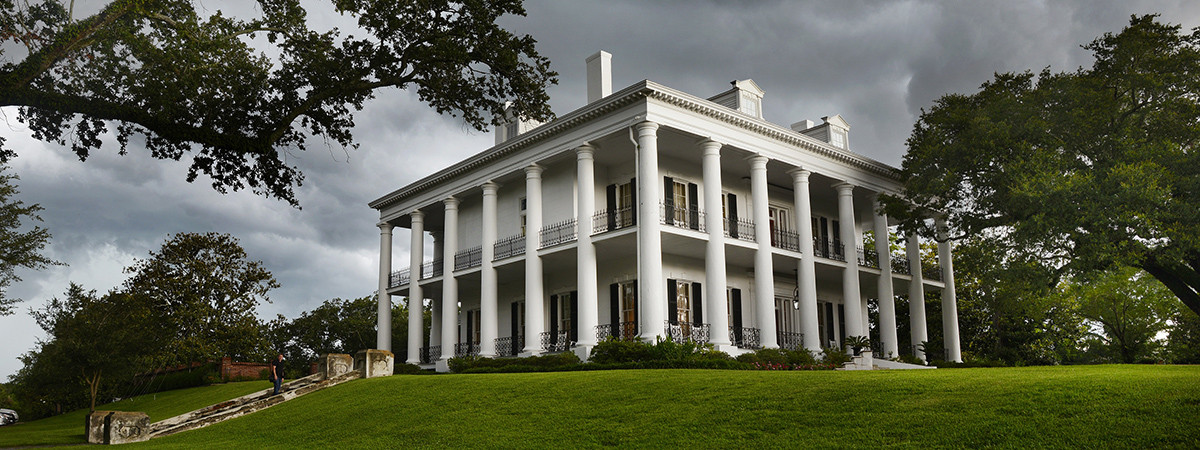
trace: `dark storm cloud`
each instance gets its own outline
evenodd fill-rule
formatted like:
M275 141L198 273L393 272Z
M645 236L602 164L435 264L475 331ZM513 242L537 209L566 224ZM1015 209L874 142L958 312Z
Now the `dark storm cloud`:
M1132 14L1162 12L1164 20L1190 28L1200 25L1200 1L935 1L749 2L637 1L577 2L539 0L526 2L528 18L507 18L503 22L517 32L531 34L562 77L550 90L552 107L561 116L585 103L584 58L603 48L613 54L614 90L647 78L704 98L726 90L730 80L752 78L766 91L764 117L781 125L841 113L852 126L850 144L855 151L891 164L899 164L904 141L920 109L945 92L971 92L996 72L1051 69L1070 70L1089 63L1090 55L1078 47L1107 31L1118 31ZM369 296L377 285L379 236L377 215L366 203L492 145L492 135L468 130L459 119L437 116L407 91L381 92L355 119L359 149L328 148L315 139L308 151L290 153L287 160L304 170L306 181L297 191L303 210L245 192L218 195L203 177L190 184L183 181L187 164L152 160L139 148L122 158L103 151L81 164L65 149L32 140L11 109L4 109L0 132L20 154L12 165L21 178L22 200L43 205L45 224L54 234L49 254L71 265L29 274L9 292L27 300L23 307L39 306L75 281L102 291L118 286L125 277L120 270L159 246L170 233L218 231L238 236L251 258L262 260L282 284L259 314L294 316L328 298ZM0 377L18 370L16 356L31 348L40 332L26 312L0 319L5 338L0 345ZM308 17L316 27L350 29L354 21L323 6ZM408 232L398 229L394 241L394 268L408 266ZM200 0L205 10L248 11L244 2Z

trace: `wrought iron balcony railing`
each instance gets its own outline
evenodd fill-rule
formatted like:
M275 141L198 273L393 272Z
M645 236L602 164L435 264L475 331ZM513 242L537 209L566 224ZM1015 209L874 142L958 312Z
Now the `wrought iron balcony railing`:
M494 245L494 260L499 260L525 253L525 235L514 235L497 241Z
M798 233L792 231L772 228L771 231L771 244L773 247L798 252L800 251L800 238Z
M710 324L704 323L700 324L690 323L673 323L666 321L666 336L668 340L677 343L691 342L700 343L705 343L709 342L710 332Z
M844 245L839 241L833 241L823 240L818 237L814 237L813 242L814 252L815 256L838 261L846 261L844 251Z
M680 228L701 231L705 231L704 220L704 213L698 210L676 205L669 206L660 201L660 223Z
M924 278L929 279L940 281L943 281L943 274L940 265L934 264L922 264L922 274Z
M734 345L740 348L747 349L756 349L761 348L760 329L749 327L729 327L730 335Z
M891 256L892 260L891 265L893 273L911 275L911 271L910 264L907 258L903 256L893 255Z
M570 348L574 347L575 343L570 341L569 340L569 333L566 331L561 331L557 333L545 332L541 332L541 347L544 352L552 353L565 351Z
M724 233L728 237L750 242L754 242L755 238L755 223L746 219L739 219L735 221L726 218L724 221L725 225Z
M455 270L457 271L480 266L482 261L482 247L480 246L458 251L455 256Z
M395 271L392 272L389 277L389 288L393 288L405 285L410 282L410 269L406 268L401 270Z
M540 232L540 248L548 247L567 242L573 241L577 239L576 230L576 219L574 218L543 226Z
M627 207L618 209L597 211L593 216L593 225L592 232L595 234L629 227L635 225L636 221L634 215L634 211L632 207Z
M501 337L495 339L497 356L505 357L516 356L523 350L525 345L523 336L518 336L514 337L510 336L508 337Z
M779 331L777 334L778 342L779 347L788 350L797 350L803 347L803 333L783 331Z
M421 351L419 357L421 363L425 364L429 364L435 361L441 357L441 346L426 346L421 348Z
M860 248L859 251L859 265L873 268L880 269L878 254L876 250L869 248L864 249Z
M636 322L620 322L615 327L611 324L604 324L596 326L596 336L598 341L602 341L610 337L624 341L635 341L638 337L638 327Z
M427 279L443 275L444 268L443 259L441 258L436 258L436 259L423 263L421 269L421 279Z
M478 356L480 352L480 347L478 343L459 343L455 345L455 357Z

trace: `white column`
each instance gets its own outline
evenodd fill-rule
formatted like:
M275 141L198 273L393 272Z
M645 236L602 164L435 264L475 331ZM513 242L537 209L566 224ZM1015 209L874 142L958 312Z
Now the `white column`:
M391 265L391 254L393 225L385 222L377 225L381 231L380 272L378 293L377 330L377 349L391 351L391 331L392 327L391 304L391 297L388 293Z
M764 348L778 348L776 331L773 274L773 268L767 185L767 166L768 158L758 155L747 157L750 164L752 212L755 224L755 239L758 247L755 253L754 282L755 289L756 321L760 329L760 342Z
M541 353L541 335L545 327L542 262L538 254L540 231L542 227L542 200L541 177L543 167L534 164L526 167L526 244L525 255L526 345L522 353L529 355L537 355Z
M952 243L948 237L945 222L941 219L936 219L936 225L939 236L938 258L942 271L942 278L945 287L942 292L942 308L943 338L945 350L945 358L950 361L957 362L962 362L954 276L953 272Z
M874 225L875 247L878 259L878 265L881 272L877 286L879 306L879 327L883 350L883 358L899 356L895 308L895 303L890 251L890 235L886 215L881 212L881 206L877 193L873 201L877 212L874 217Z
M457 251L458 199L450 196L443 201L445 209L445 219L442 242L443 249L442 316L442 356L444 360L455 356L455 347L458 342L459 333L458 326L458 288L457 281L453 274L455 259L455 255Z
M480 356L492 357L496 355L495 342L498 337L498 291L497 274L493 264L494 254L494 245L497 238L497 192L499 185L491 181L482 184L482 228L481 261L481 292L480 329L481 341Z
M423 258L424 243L423 214L419 209L410 213L411 227L410 264L409 268L410 274L408 304L408 352L407 363L414 364L420 364L420 352L424 338L422 334L423 328L423 293L419 281L421 277L421 269Z
M708 237L706 245L704 299L707 309L706 320L710 325L710 342L720 350L722 346L731 346L732 342L729 335L728 308L726 301L727 280L725 250L725 240L723 232L722 203L722 185L720 159L721 143L706 139L699 142L702 152L703 193L705 216L705 226Z
M636 125L638 148L637 188L638 264L638 301L640 313L640 336L652 342L659 336L665 335L666 306L665 289L662 268L662 254L659 218L659 202L663 199L659 188L664 184L659 174L656 130L660 127L657 123L646 121Z
M843 251L846 261L846 266L843 272L843 301L845 312L846 336L865 336L868 331L863 329L861 319L863 313L860 298L859 272L856 255L856 247L855 218L853 202L853 193L854 185L847 183L839 183L833 186L837 189L838 195L840 236L842 241Z
M801 258L798 263L797 276L800 298L800 323L803 336L803 346L810 351L819 352L821 348L815 275L815 258L813 246L813 232L811 222L811 201L809 189L809 171L798 167L788 172L793 178L796 219L799 226L799 234Z
M577 269L578 313L579 323L572 325L578 327L578 345L589 347L596 344L596 329L599 324L599 304L596 254L591 235L591 220L595 207L594 154L594 149L591 145L585 144L577 148L577 202L576 222L577 232Z
M915 357L927 360L926 355L918 346L923 342L928 340L927 329L927 324L924 301L924 292L919 242L917 234L911 233L907 239L906 252L910 267L911 279L909 291L911 343Z

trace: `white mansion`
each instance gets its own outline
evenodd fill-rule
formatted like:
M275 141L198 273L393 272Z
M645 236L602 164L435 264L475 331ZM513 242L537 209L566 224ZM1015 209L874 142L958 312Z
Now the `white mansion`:
M897 169L849 151L848 123L835 114L819 124L805 120L785 128L762 119L763 91L751 80L736 81L731 89L705 99L645 80L614 93L611 88L611 54L600 52L587 59L588 104L545 125L515 120L497 128L495 146L369 203L380 212L379 349L390 350L390 297L408 297L408 363L445 365L445 360L456 355L511 356L573 350L585 358L594 344L607 337L704 341L732 354L759 347L820 348L843 345L847 337L868 335L868 298L877 299L881 356L898 356L901 337L923 358L919 344L927 339L924 301L910 302L911 336L898 336L894 297L897 292L922 300L927 290L941 290L945 360L961 361L950 243L938 245L938 265L922 270L917 236L907 237L907 255L893 255L885 238L864 249L863 231L888 236L889 220L877 211L877 194L900 192ZM391 270L393 228L410 229L410 267ZM432 324L427 343L423 335L423 299L432 300ZM425 255L427 239L432 238L432 255Z

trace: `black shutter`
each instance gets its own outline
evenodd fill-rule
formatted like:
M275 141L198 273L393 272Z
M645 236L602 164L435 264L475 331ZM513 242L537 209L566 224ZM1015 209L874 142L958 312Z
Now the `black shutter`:
M614 184L609 184L606 189L607 226L607 230L611 231L616 228L617 220L617 186Z
M845 315L844 304L838 304L837 308L839 329L839 337L838 346L840 347L844 346L845 339L846 335L846 319Z
M519 334L519 303L515 301L511 303L511 324L510 335L513 339L513 343L514 349L517 345L516 340Z
M832 303L825 303L826 319L826 334L827 342L822 343L822 347L828 346L828 340L832 340L834 335L834 311Z
M694 183L688 183L687 187L688 191L688 215L689 227L694 230L699 230L698 186Z
M620 336L620 323L621 321L620 312L619 284L615 283L610 285L610 321L613 336Z
M664 196L663 200L664 208L664 223L668 225L674 225L674 206L673 188L674 182L671 177L664 177Z
M466 335L464 339L465 343L474 344L474 315L468 310L467 319L467 331Z
M557 295L550 295L550 317L551 321L550 328L550 341L552 344L557 343L559 320L558 302L559 298Z
M637 223L638 197L637 199L636 177L630 179L630 190L631 198L630 211L631 225L636 225Z
M727 206L729 225L729 232L731 237L735 239L739 237L737 221L738 223L738 216L736 198L735 194L730 193L727 197Z
M675 279L667 279L667 293L668 315L668 322L673 325L678 324L677 283Z
M640 329L640 323L639 319L640 313L640 293L638 289L638 280L632 280L633 287L634 297L633 305L634 319L634 323L632 326L635 331ZM636 331L631 334L637 335Z
M577 291L572 291L570 294L570 302L569 302L571 310L570 317L570 322L571 326L569 330L569 340L573 342L578 342L578 333L579 329L578 318L578 295Z
M742 316L741 291L737 287L730 290L731 302L732 327L733 327L735 343L740 343L743 341L742 332L743 325Z
M693 316L693 323L700 326L703 322L703 306L701 288L701 283L693 282L691 286L692 294Z

